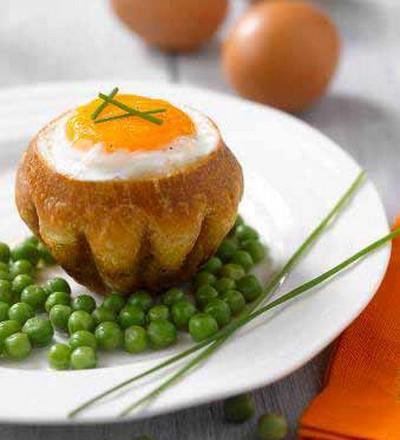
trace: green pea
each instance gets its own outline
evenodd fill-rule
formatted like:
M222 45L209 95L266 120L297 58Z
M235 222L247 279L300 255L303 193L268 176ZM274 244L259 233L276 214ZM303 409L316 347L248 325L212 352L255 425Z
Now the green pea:
M254 262L254 263L258 263L262 261L265 257L266 253L265 247L258 240L252 239L248 239L250 240L246 240L241 243L241 248L246 251L250 254Z
M53 369L60 370L64 370L70 368L71 349L68 345L59 343L52 345L47 355L49 364Z
M99 348L107 351L116 349L122 345L123 339L123 333L121 329L116 322L104 322L99 324L96 328L95 333L95 337L97 341Z
M21 302L13 304L9 309L8 312L8 319L16 321L23 325L26 321L34 316L34 311L32 307L28 304L26 303Z
M137 305L127 304L120 312L118 317L118 321L121 327L125 329L133 325L145 326L145 313L143 309Z
M189 332L192 337L196 342L200 342L212 336L218 332L218 324L214 317L207 313L199 313L191 317L189 321Z
M254 263L252 258L250 254L247 252L243 250L239 250L237 251L236 251L232 258L232 263L234 263L238 265L243 267L246 272L248 271L253 267Z
M75 310L82 310L91 313L95 310L96 306L96 303L93 297L89 295L85 294L73 298L72 303L72 308Z
M71 335L69 339L69 345L73 351L76 347L86 346L90 347L96 350L97 346L97 340L94 334L86 330L79 330Z
M196 296L196 303L198 304L199 308L204 309L209 302L213 299L218 298L218 292L214 287L207 285L203 285L197 289L195 296Z
M14 292L18 295L27 287L34 284L34 280L33 279L30 275L24 274L20 274L15 277L12 282L12 288Z
M244 224L240 225L236 228L235 233L236 238L240 240L241 241L243 241L251 239L257 239L258 237L258 232L254 229L247 225Z
M48 280L45 285L45 289L50 293L55 292L60 292L71 293L71 289L68 283L65 279L59 277Z
M228 263L223 266L220 272L220 276L230 278L236 281L241 278L245 275L245 271L242 266L232 263Z
M55 264L55 260L49 249L48 249L44 243L40 242L37 246L38 252L39 252L40 260L46 264L48 266L54 265Z
M124 349L129 353L135 354L143 352L148 348L148 338L146 330L142 327L138 326L131 326L125 330L124 335Z
M144 311L147 311L152 307L153 303L153 299L152 297L147 291L143 290L138 290L128 298L128 304L141 307Z
M170 312L168 307L165 305L157 305L153 307L148 311L147 315L147 319L149 322L152 321L159 319L163 319L168 320L170 316Z
M221 294L221 299L226 302L229 306L233 315L235 315L239 313L244 309L246 305L246 301L242 293L236 290L227 290Z
M250 302L256 299L262 292L262 287L259 281L255 275L250 274L243 277L237 281L237 287L240 292L245 296L246 301Z
M8 263L0 261L0 272L7 273L9 273L10 267Z
M12 276L9 271L6 271L0 270L0 280L2 280L11 281L12 277Z
M205 271L201 271L194 277L193 284L195 288L198 288L204 285L213 285L216 281L216 276L213 274Z
M24 243L17 246L11 250L11 259L14 261L22 260L26 260L30 262L34 266L36 266L38 262L40 257L38 249L33 245L29 243Z
M220 293L225 292L223 291L235 289L236 285L236 284L235 280L226 277L222 277L217 280L214 286L216 290Z
M211 258L203 265L202 270L203 270L210 273L217 274L221 268L222 267L222 263L221 259L215 256Z
M54 331L50 321L39 317L32 317L26 321L22 329L23 332L27 334L29 338L32 345L36 347L43 347L48 345L51 343L54 333Z
M30 261L26 260L18 260L11 264L10 271L12 278L14 278L19 275L23 274L30 275L32 276L34 272L34 268Z
M95 324L97 325L102 322L112 321L112 322L116 321L117 317L116 313L112 310L108 308L103 305L97 308L93 311L92 316L95 320Z
M69 334L73 334L77 331L82 330L92 331L95 325L94 318L87 312L82 310L78 310L73 312L70 316L68 320L68 328Z
M205 308L205 313L207 313L214 317L217 322L219 327L222 327L229 323L231 319L231 309L227 303L220 299L214 299L209 302Z
M121 295L117 293L112 293L106 297L102 305L102 306L107 308L111 310L116 313L119 313L121 309L125 306L126 302L125 298Z
M72 351L70 359L70 364L73 369L89 369L97 367L97 357L96 353L94 349L90 347L79 347Z
M22 243L23 247L25 245L31 245L35 247L37 247L39 243L39 239L35 236L33 235L23 241Z
M10 259L10 255L11 255L9 246L6 243L0 242L0 261L3 262L8 263L8 262Z
M6 320L1 322L0 323L0 346L3 346L5 339L11 335L20 331L21 327L20 323L16 321L12 320Z
M0 280L0 301L2 301L9 304L10 305L13 303L14 299L14 292L12 288L12 284L10 281L4 280Z
M19 332L11 335L6 338L4 342L4 347L6 355L11 359L20 360L24 359L29 356L32 350L32 346L28 337L25 333Z
M167 290L163 296L162 299L163 304L169 307L170 307L175 303L185 298L185 293L180 289L176 288L172 288L168 290Z
M172 322L165 320L157 320L150 323L147 329L147 333L151 346L155 349L160 349L165 348L175 343L177 338L177 333L176 328Z
M49 313L52 308L56 305L65 305L69 306L71 302L71 298L69 293L64 292L52 292L47 298L45 302L45 310Z
M68 322L70 317L72 313L72 309L70 306L61 304L55 304L51 309L49 313L49 317L50 321L55 328L65 331L69 330L68 329Z
M171 309L172 319L177 328L182 330L187 329L189 320L197 311L196 307L190 301L186 300L181 300L172 305Z
M287 421L281 416L276 414L269 413L262 415L259 419L257 429L258 437L262 440L279 440L283 439L287 436L288 430Z
M38 310L42 309L47 298L46 290L37 285L30 285L23 290L21 294L21 301L30 305L34 310Z
M0 302L0 322L4 321L8 319L8 315L9 307L10 307L8 303L1 301Z
M253 417L255 413L255 405L251 393L245 393L233 397L226 400L224 402L223 408L225 420L232 423L243 423Z
M243 225L244 223L244 221L241 215L237 215L234 226L235 230L239 225Z
M222 241L217 251L217 256L224 262L229 262L233 255L238 249L238 244L236 240L232 238L227 238Z

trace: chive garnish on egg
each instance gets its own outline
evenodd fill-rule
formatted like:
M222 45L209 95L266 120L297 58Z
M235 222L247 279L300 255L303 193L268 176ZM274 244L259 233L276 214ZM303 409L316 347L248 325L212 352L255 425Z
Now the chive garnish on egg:
M103 110L107 107L108 103L107 101L103 101L94 111L91 116L92 121L93 120L96 120L97 118ZM117 95L118 91L119 91L118 87L115 87L110 93L107 97L112 98Z
M101 123L108 122L119 119L129 117L135 116L130 113L125 113L119 115L103 118L97 119L96 118L95 123ZM152 110L144 112L143 113L143 114L148 115L162 113L166 112L166 109L154 109L156 110Z
M115 99L111 98L107 95L102 94L104 93L99 93L99 98L100 98L107 103L108 103L120 108L120 109L124 110L131 115L139 117L155 124L160 125L163 123L163 120L155 117L150 114L135 109Z
M163 120L152 116L153 114L157 114L166 112L165 108L149 110L144 112L133 108L113 98L118 94L119 88L115 87L108 95L101 93L97 96L104 101L92 112L91 119L96 123L102 123L111 121L123 118L135 116L139 117L153 123L160 125L163 123ZM124 110L126 113L109 117L98 119L98 118L103 111L109 104L111 104Z

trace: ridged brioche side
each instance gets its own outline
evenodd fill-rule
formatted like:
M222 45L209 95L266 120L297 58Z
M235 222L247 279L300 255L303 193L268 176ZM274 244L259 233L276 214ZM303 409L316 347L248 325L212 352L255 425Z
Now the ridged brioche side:
M203 261L213 254L234 223L243 188L243 180L241 168L231 151L221 142L210 155L170 176L136 180L88 181L78 181L56 172L43 158L38 149L35 137L23 157L18 170L16 184L16 202L21 217L35 235L40 237L49 248L57 261L75 280L100 294L113 289L125 294L140 286L156 291L173 283L188 279Z

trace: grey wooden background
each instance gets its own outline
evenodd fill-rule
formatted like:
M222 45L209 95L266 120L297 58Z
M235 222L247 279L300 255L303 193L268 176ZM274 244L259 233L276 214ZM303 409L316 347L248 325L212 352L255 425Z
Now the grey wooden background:
M53 80L108 79L140 79L186 83L231 93L220 74L218 58L219 42L236 16L247 7L245 0L232 0L231 14L218 39L206 46L201 53L183 56L162 54L148 47L121 26L112 15L105 0L0 0L0 86L4 87ZM379 188L390 220L400 211L400 157L398 152L400 141L400 5L398 0L318 0L314 1L328 11L338 24L343 40L342 62L329 94L311 109L298 116L333 138L365 167ZM143 434L150 434L161 440L226 440L253 439L255 422L233 427L223 423L220 403L216 403L141 422L78 427L0 426L0 438L6 440L68 440L93 439L127 440ZM259 412L274 410L284 414L290 422L291 430L290 438L296 438L295 432L297 420L309 401L320 389L329 352L328 349L314 360L282 381L255 393Z

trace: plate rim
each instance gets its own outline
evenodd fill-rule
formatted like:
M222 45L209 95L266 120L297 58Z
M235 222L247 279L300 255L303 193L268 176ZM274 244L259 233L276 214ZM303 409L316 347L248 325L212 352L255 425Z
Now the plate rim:
M160 85L182 90L194 90L200 93L212 94L216 97L221 96L230 100L244 101L261 109L265 108L286 118L308 130L313 136L318 135L328 147L334 149L336 153L340 153L357 168L362 169L357 161L334 141L317 129L292 115L270 107L227 94L189 85L170 83L166 81L160 81ZM93 87L100 83L131 85L150 84L150 81L130 81L89 80L85 81L64 81L42 82L31 85L23 85L0 89L0 98L10 93L30 93L34 92L39 94L52 92L61 93L66 89L74 87L80 88ZM347 324L337 329L336 334L331 337L329 341L321 341L318 347L309 353L308 357L300 362L295 366L291 365L271 379L250 387L243 387L240 392L262 387L281 379L299 368L306 363L333 341L338 335L354 321L373 298L383 279L389 262L391 245L388 245L384 258L383 269L368 299L353 311L352 315ZM74 425L102 423L118 423L125 421L141 419L167 413L185 408L200 405L213 400L227 397L238 392L236 388L233 394L230 390L224 395L218 394L218 396L200 399L190 404L174 405L166 411L152 411L148 416L146 412L141 412L139 416L134 415L125 419L119 419L114 416L107 417L103 416L80 419L54 418L47 421L40 419L39 423L43 425ZM26 419L17 417L4 419L0 414L1 423L8 423L29 424L36 423L34 418ZM372 181L368 179L372 189L376 194L379 205L375 208L380 210L385 214L387 231L389 227L385 209L381 197ZM44 371L20 370L29 375L35 375ZM67 372L72 375L77 372ZM1 368L0 374L5 369Z

